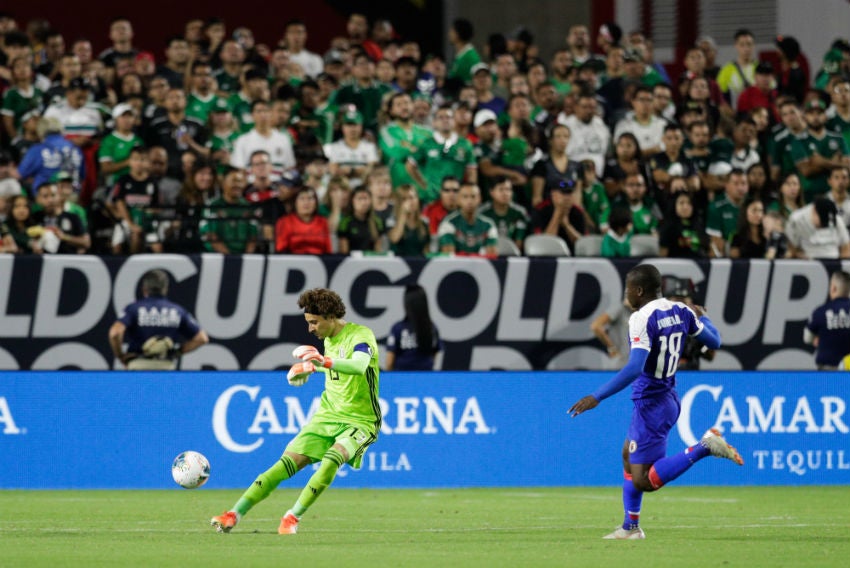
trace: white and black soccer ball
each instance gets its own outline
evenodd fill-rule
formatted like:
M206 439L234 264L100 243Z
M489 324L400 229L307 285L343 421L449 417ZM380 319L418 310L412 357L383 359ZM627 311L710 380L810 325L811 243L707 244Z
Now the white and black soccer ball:
M175 482L182 487L188 489L192 489L200 487L207 481L210 475L210 464L206 457L200 453L195 451L186 451L179 454L174 460L172 466L172 475Z

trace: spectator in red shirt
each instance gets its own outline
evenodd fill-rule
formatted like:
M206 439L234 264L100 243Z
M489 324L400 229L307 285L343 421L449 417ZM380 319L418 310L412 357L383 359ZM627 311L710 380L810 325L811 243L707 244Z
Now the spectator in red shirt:
M327 220L318 214L318 198L314 189L307 187L301 187L295 197L295 211L280 218L276 225L276 245L275 249L278 253L319 255L332 253L330 235Z
M435 200L424 208L423 215L427 217L429 221L429 230L431 235L437 235L440 224L447 214L458 208L458 194L460 190L460 181L457 177L448 175L442 179L439 199Z
M367 54L374 62L378 62L383 58L382 49L376 42L369 38L369 22L367 16L361 13L352 13L349 17L346 27L347 34L351 45L360 45Z
M772 88L774 73L774 68L770 62L760 62L755 69L754 84L744 90L738 98L737 107L738 112L750 112L759 107L768 109L771 114L774 123L778 123L780 119L775 104L777 96L777 91Z

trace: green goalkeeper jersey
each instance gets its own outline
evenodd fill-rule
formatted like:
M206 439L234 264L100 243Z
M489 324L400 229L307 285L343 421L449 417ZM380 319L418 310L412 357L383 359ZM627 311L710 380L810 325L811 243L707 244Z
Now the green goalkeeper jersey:
M338 421L342 423L355 423L374 428L373 434L377 434L381 423L381 412L379 404L379 364L377 343L373 333L368 327L348 322L336 336L324 339L324 354L334 359L351 359L356 351L366 352L371 359L364 375L351 375L332 369L326 369L325 389L322 395L320 406L315 416L322 421Z

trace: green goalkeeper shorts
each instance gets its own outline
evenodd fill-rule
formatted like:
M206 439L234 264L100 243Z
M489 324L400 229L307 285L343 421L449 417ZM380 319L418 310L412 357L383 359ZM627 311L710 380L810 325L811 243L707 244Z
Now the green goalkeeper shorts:
M363 456L370 445L375 441L377 437L374 431L361 425L357 425L317 420L315 418L304 425L299 433L287 446L285 451L306 456L315 462L321 460L325 454L337 442L348 450L350 458L347 463L354 469L360 469Z

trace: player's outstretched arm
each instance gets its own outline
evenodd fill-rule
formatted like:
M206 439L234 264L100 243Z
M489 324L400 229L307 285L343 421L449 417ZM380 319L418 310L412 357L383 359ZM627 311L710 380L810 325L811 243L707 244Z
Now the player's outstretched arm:
M703 329L696 335L696 339L706 346L710 349L719 349L721 345L721 340L719 332L713 324L707 315L702 315L699 319L703 325Z
M371 356L368 354L361 351L355 351L349 359L334 359L332 367L334 370L351 375L363 375L365 374L371 360Z
M629 360L625 366L609 381L603 385L592 394L584 397L574 404L567 412L573 417L583 412L594 408L603 400L615 394L630 384L639 376L643 369L650 352L640 348L635 348L631 350Z

